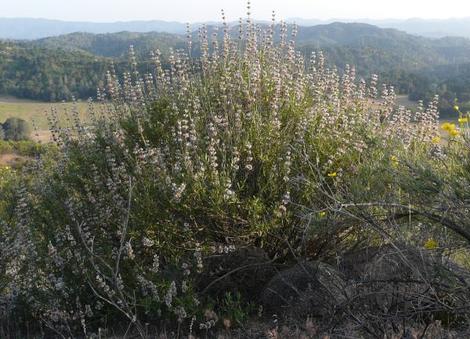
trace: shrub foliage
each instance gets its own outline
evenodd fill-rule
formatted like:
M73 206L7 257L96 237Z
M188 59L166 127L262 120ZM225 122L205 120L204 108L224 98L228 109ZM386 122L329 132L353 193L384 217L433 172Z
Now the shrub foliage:
M279 43L274 43L274 23L263 33L249 20L240 26L240 40L232 39L225 23L222 43L208 37L205 27L200 30L201 58L191 58L192 44L188 41L188 51L172 51L169 69L162 69L158 51L152 54L153 72L146 74L138 73L134 52L130 50L130 72L118 77L112 70L107 74L107 86L98 92L98 102L89 107L94 124L86 127L74 116L68 129L59 129L52 114L50 131L61 152L41 159L24 172L4 213L0 234L1 248L0 300L3 320L30 318L65 336L96 333L105 323L125 319L144 337L146 324L179 324L193 330L212 328L216 322L203 311L212 303L193 282L206 272L206 260L250 246L264 250L270 260L286 265L300 258L326 259L358 246L376 245L398 239L421 246L423 234L431 236L430 229L422 230L425 221L441 236L442 226L465 238L450 222L468 230L467 224L461 224L467 210L468 163L459 158L464 151L468 160L467 128L454 126L447 145L440 144L436 101L414 113L396 105L393 87L377 88L377 78L356 79L354 68L348 66L343 74L327 67L321 51L306 57L297 51L284 23L279 26ZM456 213L445 224L442 213L444 206ZM443 171L451 162L451 172Z

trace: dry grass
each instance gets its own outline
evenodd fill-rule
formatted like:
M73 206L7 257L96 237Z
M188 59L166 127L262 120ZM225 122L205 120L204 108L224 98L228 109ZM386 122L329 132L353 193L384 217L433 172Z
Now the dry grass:
M418 104L417 102L413 101L408 98L408 95L397 95L397 98L396 103L399 105L405 106L406 108L411 109L413 110L417 108Z
M17 117L30 122L34 121L40 131L48 130L47 114L54 105L58 109L59 114L63 115L65 111L73 109L73 103L51 103L19 99L11 97L0 97L0 122L4 122L8 117ZM78 102L77 105L81 117L86 121L86 114L88 106L86 102Z
M48 130L37 130L39 131L35 132L31 135L31 139L34 141L42 143L47 143L51 142L51 132Z
M23 163L29 158L22 156L18 155L14 153L10 153L6 154L1 154L0 157L0 166L4 166L15 167L19 164Z
M51 139L51 135L48 124L47 115L51 111L52 107L56 108L59 114L59 119L65 122L65 114L73 109L74 104L70 102L64 103L52 103L28 100L7 96L0 96L0 123L11 117L15 117L20 118L30 123L34 122L39 130L31 134L31 138L35 141L44 143L48 143ZM88 103L81 101L76 103L78 108L81 120L85 122L87 121L87 115Z

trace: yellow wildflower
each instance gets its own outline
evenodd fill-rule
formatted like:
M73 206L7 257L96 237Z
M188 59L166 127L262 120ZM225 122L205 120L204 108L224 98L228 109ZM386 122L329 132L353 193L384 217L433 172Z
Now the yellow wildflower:
M454 129L455 130L452 130L449 132L450 136L455 137L460 135L460 132L459 131Z
M449 133L454 130L455 130L456 126L454 123L451 123L447 122L442 124L441 128Z
M441 141L441 137L437 136L436 136L432 138L431 141L433 144L439 144Z
M455 137L461 134L460 133L456 128L456 126L454 123L450 123L446 122L447 123L442 124L441 128L447 132L450 136Z
M332 173L328 173L328 177L329 177L333 178L337 176L337 172L330 172Z
M459 118L458 121L460 124L468 123L469 119L468 121L468 117L461 117L463 118Z
M454 105L454 107L453 107L455 111L459 111L459 106L458 105Z
M324 211L319 212L318 214L320 218L324 218L325 217L327 213Z
M424 245L424 248L429 250L433 250L437 248L438 248L438 242L435 240L431 238L427 240Z

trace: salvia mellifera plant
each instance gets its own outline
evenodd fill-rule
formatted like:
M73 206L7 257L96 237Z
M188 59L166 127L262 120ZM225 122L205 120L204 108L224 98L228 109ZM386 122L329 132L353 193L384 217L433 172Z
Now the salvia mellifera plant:
M273 21L270 25L259 25L249 16L236 27L229 27L224 14L221 28L204 26L199 29L196 40L189 27L187 50L171 50L167 59L163 60L158 48L149 56L151 68L142 74L133 46L129 52L129 71L119 76L112 65L106 76L106 87L98 89L96 101L90 102L88 122L81 121L77 109L69 113L66 125L55 108L49 118L52 141L60 149L54 156L40 159L24 171L22 181L12 199L11 215L2 221L0 237L1 242L0 311L5 323L21 309L55 333L65 336L96 334L106 323L122 320L144 338L147 334L145 324L177 324L182 328L208 328L204 316L205 296L200 294L196 283L202 274L207 274L205 263L208 258L252 246L262 248L270 257L282 262L298 256L321 257L355 241L344 236L345 227L329 228L325 192L334 196L348 189L369 192L369 197L393 181L394 173L366 171L375 162L395 169L406 156L440 155L437 98L426 109L421 104L416 113L395 104L396 94L392 86L378 87L378 78L359 79L353 66L347 66L342 74L329 64L321 50L306 56L295 49L297 27ZM316 226L305 220L305 207L318 212ZM367 187L368 175L381 179L384 184L375 188Z

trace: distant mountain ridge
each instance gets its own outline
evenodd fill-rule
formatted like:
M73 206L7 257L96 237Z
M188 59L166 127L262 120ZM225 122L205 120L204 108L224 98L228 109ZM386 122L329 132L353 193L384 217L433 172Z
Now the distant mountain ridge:
M186 24L175 22L170 22L158 20L150 21L136 21L105 23L81 22L72 22L56 20L27 18L0 18L0 39L25 40L30 40L81 32L97 34L110 33L115 33L124 31L139 32L163 32L179 34L185 33L186 29Z
M413 35L394 29L386 29L368 24L335 22L330 24L307 27L303 26L298 26L296 41L298 47L304 50L308 49L313 50L339 48L380 50L395 54L401 58L396 62L410 61L406 58L415 58L418 63L417 66L440 63L457 63L470 61L470 40L465 38L449 37L436 39ZM88 33L74 33L24 42L23 44L42 48L85 51L94 55L106 57L121 57L127 52L130 45L134 45L136 52L145 55L158 48L163 52L170 48L177 49L186 48L186 39L185 35L157 32L119 32L115 33L96 34ZM207 28L209 38L216 32L221 39L223 31L210 24ZM231 33L235 39L239 36L239 27L232 27ZM197 31L193 31L193 40L197 47Z
M114 33L125 31L134 32L161 32L177 34L184 34L186 30L186 23L160 20L144 21L132 21L105 23L62 21L58 20L27 18L0 18L0 39L30 40L81 32L97 34ZM292 18L285 20L290 23L294 22L301 26L312 26L330 24L334 22L353 23L364 23L373 25L383 28L393 28L412 34L435 38L450 36L458 36L470 38L470 17L466 18L445 19L439 20L414 18L401 20L399 19L379 20L365 19L349 20L335 19L327 20ZM190 28L197 29L204 23L192 23ZM216 25L218 22L204 22L208 25Z
M294 22L299 25L304 26L312 26L324 24L329 24L338 21L346 23L364 23L373 25L382 28L390 28L404 31L410 34L419 35L432 38L440 38L452 36L470 38L470 16L466 18L436 19L423 19L419 18L401 19L385 19L381 20L367 19L343 20L339 19L323 20L313 19L291 18L286 21L290 22Z

